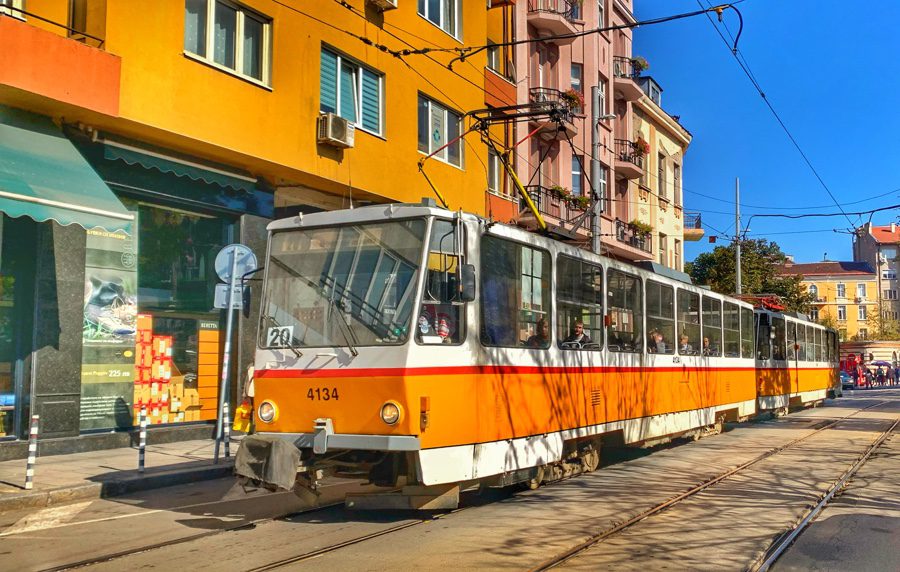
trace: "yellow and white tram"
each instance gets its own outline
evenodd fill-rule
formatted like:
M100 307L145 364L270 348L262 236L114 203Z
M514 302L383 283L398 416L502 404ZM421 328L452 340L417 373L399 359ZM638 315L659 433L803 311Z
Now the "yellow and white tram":
M626 443L646 442L702 430L726 420L742 420L760 411L823 398L836 382L827 375L836 356L827 352L834 340L822 327L763 309L755 312L751 304L512 227L426 205L382 205L289 218L271 223L255 376L256 433L244 439L235 467L241 477L290 489L297 480L309 488L325 473L361 473L380 486L412 485L437 492L478 482L488 485L549 481L575 471L595 469L604 438Z

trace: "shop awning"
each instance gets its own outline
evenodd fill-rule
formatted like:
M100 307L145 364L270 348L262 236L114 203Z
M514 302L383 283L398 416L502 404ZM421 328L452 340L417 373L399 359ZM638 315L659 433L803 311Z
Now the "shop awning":
M39 222L53 220L62 225L77 224L87 229L99 227L111 232L121 230L129 232L135 216L126 209L73 145L49 119L30 113L0 106L0 211L11 217L27 216Z
M138 147L121 142L104 139L104 158L111 160L120 160L129 165L139 165L148 169L154 169L162 173L167 173L201 182L248 193L252 193L255 189L257 180L246 173L237 171L228 167L197 160L189 157L181 157L165 151L143 146Z

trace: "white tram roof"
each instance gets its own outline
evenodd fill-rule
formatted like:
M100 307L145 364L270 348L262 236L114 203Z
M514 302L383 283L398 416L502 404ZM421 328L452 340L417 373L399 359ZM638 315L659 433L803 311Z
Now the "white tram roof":
M548 250L552 253L560 253L593 262L607 268L612 268L640 276L696 293L730 302L746 308L754 308L750 303L711 291L708 287L693 284L677 278L629 263L615 260L550 238L544 237L521 228L489 220L473 214L462 212L463 220L488 226L488 232L494 235L504 237ZM448 219L460 213L434 206L433 202L426 199L421 203L391 203L365 206L349 209L303 214L273 221L266 226L269 232L386 220L434 216Z

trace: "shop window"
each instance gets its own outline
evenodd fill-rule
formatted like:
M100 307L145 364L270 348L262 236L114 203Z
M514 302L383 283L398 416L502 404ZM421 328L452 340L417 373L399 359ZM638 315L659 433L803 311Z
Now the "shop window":
M334 51L323 48L321 53L320 72L320 111L334 113L354 124L358 127L373 134L380 135L382 131L383 87L383 75Z
M418 98L418 151L427 154L435 153L432 157L456 166L461 166L462 156L462 140L458 138L460 134L461 122L460 115L420 94Z
M722 332L721 301L707 296L702 296L702 308L703 312L702 321L702 354L705 356L720 356L722 351Z
M724 357L740 357L740 309L738 305L730 302L724 302L723 317Z
M772 317L772 329L775 335L775 336L772 342L772 356L774 360L786 360L786 335L785 320L780 317Z
M559 346L564 349L587 349L598 350L602 347L603 335L603 272L600 266L561 255L558 259L557 286L558 331Z
M648 331L647 340L649 353L671 354L675 352L675 296L673 287L650 280L646 284L647 310L647 327Z
M741 308L741 357L745 358L754 358L754 328L753 311L748 308Z
M609 322L607 333L609 350L619 352L641 352L643 348L643 322L641 282L639 277L616 270L610 269L608 273L607 284L607 315Z
M678 329L678 350L681 355L697 355L701 346L700 323L700 295L680 288L677 295Z
M548 348L550 344L552 317L550 313L550 258L547 252L492 236L485 236L482 241L481 289L482 295L482 343L487 346Z
M225 0L185 0L185 11L184 48L185 52L208 63L246 78L269 84L270 72L271 20L241 5Z

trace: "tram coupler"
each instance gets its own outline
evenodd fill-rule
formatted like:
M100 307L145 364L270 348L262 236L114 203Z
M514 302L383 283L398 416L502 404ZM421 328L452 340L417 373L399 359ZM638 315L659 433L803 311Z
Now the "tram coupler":
M235 457L234 471L237 476L255 484L260 485L269 490L293 490L300 465L300 451L291 443L281 438L265 435L247 435L242 441Z

